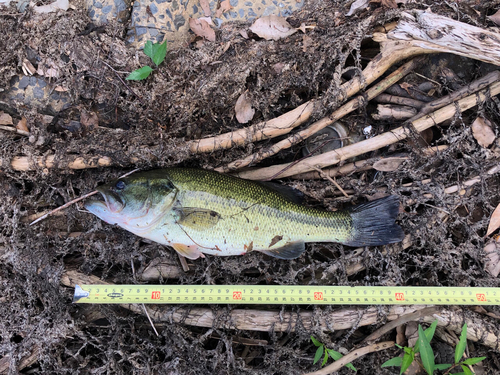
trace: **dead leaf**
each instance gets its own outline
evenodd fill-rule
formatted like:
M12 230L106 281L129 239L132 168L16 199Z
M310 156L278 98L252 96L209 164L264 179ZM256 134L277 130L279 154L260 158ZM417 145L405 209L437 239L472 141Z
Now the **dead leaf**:
M298 29L293 28L286 20L284 17L275 16L274 14L269 16L265 16L258 19L254 22L250 28L251 31L256 34L260 37L269 40L278 40L289 36L295 33Z
M500 272L500 239L498 239L488 243L484 248L484 251L486 255L485 267L486 271L494 277L498 276Z
M244 39L248 39L249 37L247 32L245 31L247 30L240 30L240 34Z
M500 25L500 11L499 9L496 13L490 16L487 16L488 20L489 19L497 25Z
M57 0L54 2L46 5L38 6L34 6L33 9L36 13L47 13L54 12L58 10L62 10L66 11L69 7L69 1L67 0Z
M347 16L351 16L359 10L364 9L368 6L369 2L369 0L356 0L351 6L349 12L345 15Z
M490 221L488 227L486 236L488 236L491 234L500 227L500 204L499 204L494 211L490 219Z
M203 37L208 40L212 42L215 42L216 38L215 32L210 26L206 20L200 19L196 19L190 18L189 21L190 29L197 35Z
M3 112L0 112L0 125L13 125L12 117L8 114Z
M479 145L486 148L492 144L496 138L494 133L492 129L492 125L490 121L482 117L478 117L472 124L472 132L474 137L477 141Z
M253 117L256 111L252 108L250 99L248 97L247 92L243 92L238 99L235 106L236 117L238 122L243 124L249 122Z
M378 171L387 172L391 172L397 170L402 163L408 159L405 157L389 157L378 161L373 164L373 168Z
M216 13L216 17L219 18L223 15L222 14L228 11L233 8L230 3L230 0L224 0L220 3L220 7L217 9Z
M200 0L200 5L203 11L205 16L207 17L211 16L211 11L210 7L209 2L208 0Z
M80 121L86 130L90 130L94 129L98 127L98 117L96 113L94 112L89 112L85 110L82 110L80 114Z
M16 126L17 129L22 131L29 132L29 130L27 124L27 119L24 117L22 117L19 121Z

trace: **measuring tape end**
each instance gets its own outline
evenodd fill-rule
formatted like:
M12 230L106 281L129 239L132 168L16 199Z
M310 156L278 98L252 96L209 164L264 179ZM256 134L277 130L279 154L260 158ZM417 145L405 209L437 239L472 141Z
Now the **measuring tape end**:
M73 303L78 303L82 298L86 298L89 296L89 292L86 291L82 289L79 285L75 285L75 290L73 299Z

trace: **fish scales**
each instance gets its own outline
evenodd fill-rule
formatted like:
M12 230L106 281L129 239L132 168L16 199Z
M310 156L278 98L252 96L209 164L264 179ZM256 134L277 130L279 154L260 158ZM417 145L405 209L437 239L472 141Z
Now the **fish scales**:
M304 242L338 242L353 246L391 243L400 241L403 236L402 230L394 222L399 207L396 197L389 197L355 207L351 210L333 212L321 210L295 203L275 189L254 181L244 180L210 171L180 168L160 170L138 173L98 188L106 202L91 201L85 205L90 211L109 223L116 224L138 235L172 247L184 256L194 259L204 254L225 255L236 255L254 251L262 251L275 257L289 259L299 256L305 250Z

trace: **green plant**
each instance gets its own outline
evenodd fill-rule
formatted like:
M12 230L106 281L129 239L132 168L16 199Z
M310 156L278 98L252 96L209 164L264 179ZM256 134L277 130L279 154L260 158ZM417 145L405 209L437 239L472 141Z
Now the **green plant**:
M149 57L157 67L165 60L167 49L167 40L162 43L152 43L151 41L147 41L144 47L143 52ZM143 80L147 78L154 70L150 66L146 65L130 73L126 78L126 80Z
M334 350L326 348L326 346L311 335L311 339L315 346L318 347L315 354L313 364L316 364L324 354L324 357L321 366L324 366L328 360L329 356L334 360L338 360L344 356L342 354ZM352 370L357 371L355 367L350 363L349 363L344 366Z
M437 320L432 323L430 327L425 330L419 325L418 328L418 340L413 348L396 345L405 351L403 357L396 357L389 360L382 364L382 367L397 366L401 366L400 375L405 372L414 360L430 375L434 374L434 370L443 370L445 374L450 374L450 371L459 366L462 368L463 372L453 375L474 375L467 365L477 364L487 357L482 357L470 358L460 361L464 353L466 346L467 324L463 326L460 338L455 350L454 364L435 364L434 361L435 356L431 347L430 342L433 338L438 321ZM416 358L419 353L420 360Z

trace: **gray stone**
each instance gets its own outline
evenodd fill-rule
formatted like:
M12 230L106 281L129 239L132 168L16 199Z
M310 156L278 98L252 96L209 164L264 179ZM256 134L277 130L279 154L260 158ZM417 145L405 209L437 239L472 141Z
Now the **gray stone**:
M28 76L23 76L19 82L18 86L20 89L24 89L29 85L30 81Z

